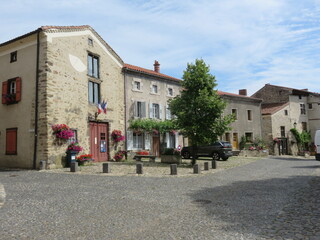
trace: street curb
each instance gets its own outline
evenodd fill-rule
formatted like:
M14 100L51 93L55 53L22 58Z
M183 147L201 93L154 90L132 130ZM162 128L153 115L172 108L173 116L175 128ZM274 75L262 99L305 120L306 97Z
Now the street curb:
M4 186L1 184L0 185L0 208L4 205L6 193L5 192Z

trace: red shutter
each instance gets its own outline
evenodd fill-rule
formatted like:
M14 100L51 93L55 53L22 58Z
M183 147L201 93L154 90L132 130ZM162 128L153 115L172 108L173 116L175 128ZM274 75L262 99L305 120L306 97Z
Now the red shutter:
M9 155L16 155L17 153L17 129L15 128L13 129L7 129L6 132L6 154Z
M2 83L2 104L6 104L7 103L5 95L8 93L7 86L8 88L8 82L6 81Z
M19 102L21 99L21 79L22 78L18 77L16 79L16 102Z

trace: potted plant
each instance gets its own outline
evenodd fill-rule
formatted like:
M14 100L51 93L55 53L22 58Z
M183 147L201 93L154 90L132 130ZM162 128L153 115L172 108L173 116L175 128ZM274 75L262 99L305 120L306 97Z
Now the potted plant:
M55 124L51 126L53 133L57 139L62 139L67 140L74 136L74 132L70 129L70 127L65 124Z
M114 161L118 162L123 160L123 159L126 155L126 151L120 150L118 151L117 151L115 155L113 157Z
M180 151L178 149L170 148L165 148L162 154L161 155L161 163L175 163L180 164L182 162L181 157Z
M71 163L76 161L76 155L81 151L82 151L83 148L80 146L78 142L73 142L69 144L66 150L67 158L67 164L66 162L67 167L69 167Z
M77 157L76 156L76 161L77 161L79 165L85 165L85 164L90 162L93 161L92 155L90 154L84 154L82 155L81 155Z

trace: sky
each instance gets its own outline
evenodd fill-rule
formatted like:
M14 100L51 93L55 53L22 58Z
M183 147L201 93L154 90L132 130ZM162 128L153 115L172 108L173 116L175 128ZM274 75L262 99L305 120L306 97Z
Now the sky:
M239 89L248 89L248 96L253 94L267 83L282 86L300 89L307 89L313 92L320 92L320 0L151 0L147 1L139 0L0 0L1 11L0 18L0 25L2 32L0 36L0 43L4 42L47 25L54 26L89 25L98 32L126 63L153 70L153 61L158 60L160 64L160 72L181 79L188 63L194 63L196 59L203 59L210 67L210 73L215 76L218 90L237 94Z

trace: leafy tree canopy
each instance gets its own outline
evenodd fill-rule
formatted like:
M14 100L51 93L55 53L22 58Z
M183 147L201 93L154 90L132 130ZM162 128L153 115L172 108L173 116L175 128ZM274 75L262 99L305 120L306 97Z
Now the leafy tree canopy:
M184 71L182 85L183 89L180 95L174 98L169 104L171 113L176 116L175 123L178 129L182 130L187 137L192 141L193 145L208 144L217 140L225 131L229 129L229 124L234 120L234 116L232 115L223 116L223 112L226 106L225 101L221 99L217 92L214 88L217 86L215 77L209 73L210 69L202 59L196 59L195 64L192 63L187 65L187 69Z

